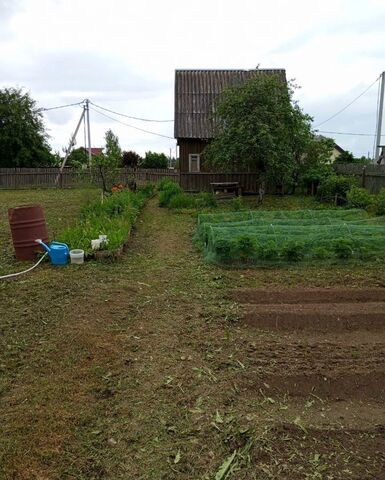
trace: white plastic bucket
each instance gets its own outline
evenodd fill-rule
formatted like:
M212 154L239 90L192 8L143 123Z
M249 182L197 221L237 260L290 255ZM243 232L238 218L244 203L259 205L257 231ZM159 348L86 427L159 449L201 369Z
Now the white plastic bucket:
M78 249L73 249L75 250L70 250L70 256L71 264L83 264L84 262L84 250Z

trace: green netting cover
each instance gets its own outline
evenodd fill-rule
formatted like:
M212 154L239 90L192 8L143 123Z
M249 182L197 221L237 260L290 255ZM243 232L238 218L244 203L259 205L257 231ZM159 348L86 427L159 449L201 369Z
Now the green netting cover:
M206 260L221 263L240 263L253 264L292 262L315 260L338 259L345 260L353 258L365 259L370 258L385 258L385 221L383 217L370 218L365 210L353 209L322 209L324 210L247 211L200 215L198 219L197 238L202 246Z

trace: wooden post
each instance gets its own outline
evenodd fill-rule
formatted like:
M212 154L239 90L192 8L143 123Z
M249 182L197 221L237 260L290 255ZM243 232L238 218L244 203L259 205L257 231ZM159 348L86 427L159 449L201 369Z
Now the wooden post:
M362 188L366 188L366 166L364 166L362 170Z

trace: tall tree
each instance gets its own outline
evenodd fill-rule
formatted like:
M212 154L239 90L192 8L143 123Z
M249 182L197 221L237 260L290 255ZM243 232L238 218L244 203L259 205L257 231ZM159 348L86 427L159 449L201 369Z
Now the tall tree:
M144 168L155 168L164 169L168 167L168 160L167 156L163 153L160 153L149 151L145 153L145 156L140 166Z
M314 141L314 136L311 131L311 117L303 112L293 98L295 85L290 82L286 83L279 75L260 74L242 84L225 90L219 98L215 109L216 113L213 119L215 127L215 137L205 150L205 157L210 165L216 168L231 170L249 170L260 171L268 179L282 186L289 183L293 184L303 162L304 157Z
M30 97L29 93L25 92L18 88L5 88L0 90L0 167L26 167L49 166L56 163L55 157L51 152L48 143L41 112L37 109L35 101Z
M117 168L121 165L122 152L119 143L118 137L109 129L105 134L105 142L106 140L105 152L97 156L93 157L92 164L96 167L99 172L102 182L103 191L108 193L111 189L115 179Z
M122 165L126 167L135 168L141 163L142 159L139 154L133 151L123 151L122 156Z

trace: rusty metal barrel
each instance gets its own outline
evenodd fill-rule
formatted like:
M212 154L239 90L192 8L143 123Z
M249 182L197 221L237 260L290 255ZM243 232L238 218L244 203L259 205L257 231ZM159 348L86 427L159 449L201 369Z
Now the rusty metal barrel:
M36 253L42 251L42 247L41 247L35 243L35 239L41 239L45 242L48 242L48 234L43 210L40 205L27 205L8 209L9 222L17 260L32 260L36 258Z

